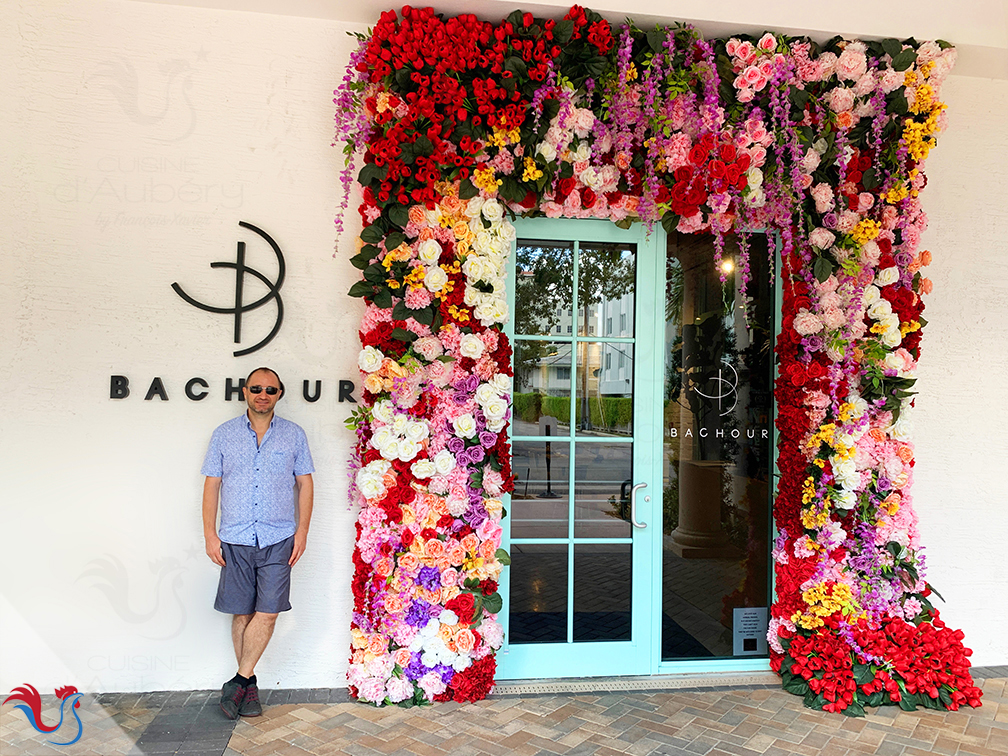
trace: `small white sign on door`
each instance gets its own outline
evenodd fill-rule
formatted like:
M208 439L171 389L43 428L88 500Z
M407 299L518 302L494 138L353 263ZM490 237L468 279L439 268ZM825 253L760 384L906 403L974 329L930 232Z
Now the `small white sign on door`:
M768 654L767 634L768 626L767 607L743 607L733 609L733 656L764 655Z

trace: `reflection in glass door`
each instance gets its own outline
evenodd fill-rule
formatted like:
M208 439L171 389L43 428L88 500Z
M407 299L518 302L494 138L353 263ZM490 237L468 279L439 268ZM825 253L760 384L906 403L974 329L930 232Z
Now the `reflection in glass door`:
M624 231L604 222L539 220L519 226L515 252L513 344L515 373L512 436L515 489L509 504L510 554L506 652L501 657L501 678L646 673L653 667L650 614L652 546L659 524L649 509L657 481L650 443L637 444L638 434L656 434L659 418L646 418L655 381L642 386L635 371L635 346L655 336L649 318L639 319L638 312L654 313L656 291L641 296L638 282L644 274L651 282L660 263L658 233L648 240L640 229Z
M775 303L765 235L753 234L750 241L751 281L743 298L733 262L738 252L736 239L727 240L723 284L714 266L712 237L674 234L668 237L665 281L663 511L661 659L666 660L749 656L766 657L767 610L770 602L769 557L770 474L772 457L772 367Z

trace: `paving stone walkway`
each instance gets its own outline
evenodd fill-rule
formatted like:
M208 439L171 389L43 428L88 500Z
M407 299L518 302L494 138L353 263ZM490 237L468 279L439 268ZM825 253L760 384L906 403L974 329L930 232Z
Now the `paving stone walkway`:
M158 754L188 754L203 756L300 756L338 754L354 756L504 756L511 753L520 756L598 756L674 754L685 756L843 756L852 755L906 756L933 753L949 756L991 756L1008 754L1008 667L977 669L974 674L984 690L984 705L979 710L904 712L894 706L872 710L861 720L804 709L800 699L772 686L636 692L563 693L540 695L496 695L474 705L445 704L411 709L377 708L347 701L344 690L271 691L262 717L231 723L219 711L216 692L203 691L85 696L79 710L83 724L80 741L68 746L51 746L10 703L0 709L0 752L5 756L52 754L112 756ZM43 722L56 722L60 716L53 697L47 696Z

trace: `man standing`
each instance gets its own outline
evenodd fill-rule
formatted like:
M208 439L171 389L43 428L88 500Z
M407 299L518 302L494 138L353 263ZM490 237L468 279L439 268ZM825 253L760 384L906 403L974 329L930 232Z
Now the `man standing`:
M205 476L202 509L207 556L222 568L214 609L233 615L232 636L238 667L237 674L222 686L221 708L230 719L262 714L254 670L271 637L278 614L291 608L289 597L291 569L304 552L313 504L313 462L302 427L274 415L274 407L285 391L277 373L266 367L253 370L242 389L248 412L215 428L201 472ZM220 505L220 531L216 530L218 501Z

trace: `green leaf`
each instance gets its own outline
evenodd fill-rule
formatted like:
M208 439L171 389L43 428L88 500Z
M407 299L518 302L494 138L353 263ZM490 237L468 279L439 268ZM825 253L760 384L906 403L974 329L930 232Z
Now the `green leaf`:
M430 325L433 323L434 311L430 306L416 310L412 310L411 313L412 317L418 322L425 325Z
M666 30L660 27L656 27L648 32L646 36L648 44L653 52L657 54L662 52L665 41L667 37Z
M863 685L869 683L875 679L875 675L868 664L855 664L853 667L853 676L857 685Z
M670 210L669 210L664 213L661 219L662 226L666 233L671 234L677 226L679 220L679 216Z
M523 78L527 75L527 67L523 59L517 56L512 56L507 58L504 65L504 70L512 72L516 77Z
M373 263L366 268L363 275L365 279L372 284L377 285L385 284L386 276L386 272L384 266L380 263Z
M415 155L420 156L428 156L434 153L434 147L429 138L425 135L422 134L418 136L413 145Z
M887 96L887 112L893 115L902 116L908 113L909 107L905 96L903 87L899 87Z
M893 38L883 39L881 43L883 49L891 58L895 58L902 52L902 43L898 40Z
M496 613L500 612L503 605L503 600L499 593L495 593L491 595L483 598L483 606L486 612L497 614Z
M819 256L814 264L813 272L816 278L820 283L826 281L833 272L835 268L832 262L823 256Z
M409 214L407 206L396 204L389 207L388 212L389 219L396 225L401 228L405 228L409 221Z
M466 178L460 182L459 193L459 198L465 200L475 197L479 194L479 190L474 186L470 179Z
M394 307L392 313L393 319L400 320L404 320L411 316L411 314L406 305L404 300L400 300Z
M878 187L881 183L877 175L876 169L873 167L865 171L862 175L862 184L866 190L870 191Z
M945 50L953 47L952 43L946 41L942 39L935 40L938 45L939 45L940 49Z
M404 342L411 343L418 338L416 334L403 328L394 328L391 334L391 338L399 340Z
M358 177L359 183L363 186L368 186L373 180L383 180L387 173L387 166L380 167L373 163L366 163L361 170Z
M364 281L358 281L352 286L348 292L348 295L352 297L361 297L370 296L374 291L374 287L370 284Z
M882 705L885 694L885 691L876 691L869 696L865 704L866 706L877 707Z
M573 20L565 19L557 22L554 28L554 39L559 46L562 46L569 42L573 33L574 25Z
M360 237L365 243L376 244L383 239L384 235L380 227L374 224L366 227L362 230Z
M857 701L852 701L842 712L844 715L852 717L864 717L865 713L863 705Z
M810 96L809 92L795 87L791 87L789 93L789 98L794 105L800 110L804 110L809 100Z
M950 706L952 703L952 698L949 692L947 685L943 685L939 687L939 698L942 704L946 707Z
M511 564L511 560L510 556L507 551L502 548L498 548L495 553L495 557L501 564L506 566Z
M631 228L633 221L631 218L624 218L619 220L614 223L617 227L625 230L629 230Z
M406 241L406 235L400 232L394 232L385 237L385 247L387 251L391 251L397 248L401 244Z
M374 295L372 302L378 307L384 309L392 308L393 298L391 292L388 288L382 288Z
M373 256L369 253L363 251L349 259L351 264L356 268L363 270L368 267Z
M803 696L810 691L808 684L800 675L791 674L789 679L784 680L783 685L784 690L795 695Z
M893 57L892 64L892 68L897 71L904 71L910 68L917 60L917 53L914 49L909 48L902 51L897 55Z
M901 700L897 703L901 709L905 711L911 712L916 710L917 698L915 695L903 692L901 692Z

